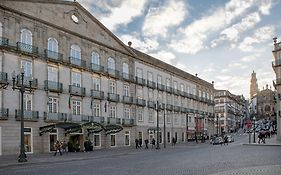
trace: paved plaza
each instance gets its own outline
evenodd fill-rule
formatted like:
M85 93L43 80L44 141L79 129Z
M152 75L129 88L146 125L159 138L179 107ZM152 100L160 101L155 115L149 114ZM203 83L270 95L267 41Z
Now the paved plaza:
M87 153L70 153L55 157L50 154L32 155L28 156L29 163L18 164L14 156L0 157L0 175L15 175L19 174L34 175L51 175L55 174L68 175L76 175L100 174L104 175L115 174L125 175L138 174L172 175L176 174L197 175L214 174L218 175L231 174L251 174L255 175L259 174L276 175L281 175L281 146L273 145L274 140L267 140L271 146L242 145L248 141L247 135L243 134L233 135L236 141L228 145L213 145L206 143L198 143L191 142L184 144L179 144L174 147L170 145L165 149L156 150L151 148L147 150L143 149L125 148L121 148L105 150L98 150Z

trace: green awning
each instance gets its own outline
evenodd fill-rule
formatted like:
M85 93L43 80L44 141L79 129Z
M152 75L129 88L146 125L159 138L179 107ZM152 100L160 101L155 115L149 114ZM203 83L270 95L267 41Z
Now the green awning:
M121 131L122 130L124 129L119 125L115 125L111 124L112 125L108 125L104 126L104 128L106 135L113 133L116 133Z

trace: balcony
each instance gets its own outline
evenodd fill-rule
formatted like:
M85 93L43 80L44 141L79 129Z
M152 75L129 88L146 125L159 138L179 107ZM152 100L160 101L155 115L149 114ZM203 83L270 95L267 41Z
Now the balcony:
M91 97L95 99L100 99L100 100L104 99L104 92L103 91L93 90L92 88L91 93Z
M117 102L119 102L119 94L109 93L108 94L108 98L107 96L108 101Z
M63 85L62 83L46 80L44 82L44 89L48 91L62 93L63 91Z
M32 45L27 44L20 42L15 43L17 44L17 50L25 52L34 54L38 54L38 47L36 47Z
M26 111L25 109L24 114L24 121L38 121L39 119L39 112L37 111ZM21 110L15 110L15 117L17 121L20 121L21 119Z
M180 91L180 95L184 97L185 97L185 92L184 91Z
M135 80L136 84L144 86L146 85L145 80L145 79L139 77L135 77Z
M105 121L104 117L98 116L93 116L92 119L93 122L96 122L101 124L105 122Z
M164 110L165 108L165 103L160 103L159 101L158 106L156 105L158 110Z
M84 115L80 115L70 114L69 113L67 121L72 122L82 122L82 116Z
M56 52L45 49L44 52L45 59L46 57L49 61L50 60L58 62L62 62L63 60L63 54Z
M146 100L142 99L136 99L135 102L136 105L144 107L145 105L146 107Z
M174 111L179 112L181 111L181 107L179 106L174 106Z
M9 85L8 81L8 77L7 73L4 72L0 72L0 86L3 87L7 87L8 83Z
M49 122L63 122L67 120L67 114L65 113L50 113L44 112L44 121Z
M0 108L0 120L8 120L9 116L9 109L7 108Z
M23 81L23 85L26 87L30 87L30 85L32 89L36 89L38 86L38 80L36 78L30 77L24 77ZM22 80L21 75L17 75L16 81L16 85L19 86L21 86L22 82Z
M123 103L128 104L133 104L133 97L127 96L123 96Z
M104 72L104 67L100 65L92 63L91 62L90 68L93 72L97 72L98 73Z
M130 74L126 73L123 72L122 74L122 78L124 81L133 82L134 82L134 76Z
M72 65L77 66L81 68L86 68L86 61L81 59L82 58L78 59L80 58L70 57L69 58L69 63Z
M166 90L168 93L172 93L172 87L168 86L166 86Z
M156 103L152 101L148 101L148 108L150 108L155 109L156 107Z
M187 108L183 107L181 107L181 112L184 113L188 112Z
M166 110L172 111L173 109L173 105L169 104L166 104Z
M0 46L8 46L9 44L9 39L2 37L0 37Z
M158 90L165 91L165 85L163 85L159 83L157 83L157 88Z
M107 120L107 124L114 124L112 125L117 124L121 124L121 119L119 118L108 117Z
M135 125L134 120L135 119L122 119L122 125L125 126L134 126Z
M177 89L173 89L173 93L176 95L180 95L180 91Z
M150 89L151 88L155 89L156 87L156 83L152 81L147 80L149 81L147 81L147 85Z
M86 89L83 87L78 87L74 85L69 85L69 93L72 95L84 97L86 96Z
M120 77L119 76L119 71L114 69L109 68L108 67L107 72L109 75L110 76L116 78Z

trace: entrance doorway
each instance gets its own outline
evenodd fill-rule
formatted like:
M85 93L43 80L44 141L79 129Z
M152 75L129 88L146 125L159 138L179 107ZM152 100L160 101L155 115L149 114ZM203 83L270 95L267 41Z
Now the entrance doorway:
M84 147L84 140L83 135L79 134L73 134L75 135L70 135L69 141L68 144L68 151L71 152L76 152L83 151Z
M57 135L57 131L55 128L54 130L50 132L49 137L49 141L50 145L49 146L49 150L50 152L55 151L54 143L55 145L55 143L58 139Z

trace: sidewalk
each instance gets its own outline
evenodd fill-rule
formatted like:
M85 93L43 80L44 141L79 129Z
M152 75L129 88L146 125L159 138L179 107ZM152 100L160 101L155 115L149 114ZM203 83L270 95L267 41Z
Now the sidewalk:
M266 144L260 143L259 145L258 142L258 138L256 138L256 143L249 143L251 144L247 143L242 144L244 145L251 146L281 146L281 141L276 139L277 136L275 135L271 136L273 137L267 138L265 140ZM253 141L253 138L251 138L251 141Z
M205 143L196 144L195 142L190 142L186 143L179 143L174 147L172 147L170 143L168 143L166 148L167 149L163 148L163 144L160 145L161 150L151 149L151 145L149 145L149 149L144 149L144 145L139 149L135 149L135 146L126 147L112 148L98 149L94 149L94 151L88 152L71 152L65 153L61 156L60 157L59 153L55 156L54 157L54 153L47 153L31 154L27 154L27 158L28 162L20 163L19 163L17 159L18 155L8 155L0 156L0 169L3 168L13 166L18 166L34 164L48 163L63 162L86 160L104 158L109 158L115 156L125 155L136 154L143 152L147 152L166 151L170 150L174 148L180 148L193 146L205 144Z

